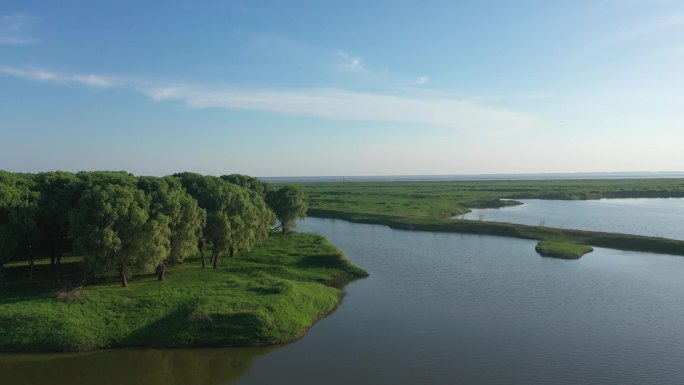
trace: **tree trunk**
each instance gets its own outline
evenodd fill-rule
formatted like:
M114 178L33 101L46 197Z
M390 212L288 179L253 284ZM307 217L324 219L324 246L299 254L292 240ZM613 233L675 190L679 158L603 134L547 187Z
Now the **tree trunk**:
M31 253L29 257L30 275L30 281L33 281L34 277L34 257L32 253Z
M174 267L175 267L176 262L176 258L174 257L172 258L171 259L171 266Z
M51 257L51 268L54 272L56 268L56 254L53 250L51 253L50 259Z
M56 256L56 261L54 269L55 274L55 278L58 283L60 280L60 274L61 256L62 258L61 254L60 254Z
M202 266L203 270L205 267L205 260L204 249L205 243L204 239L200 239L198 243L198 248L200 252L201 256Z
M165 263L162 261L158 267L158 279L159 281L163 281L165 277Z
M282 234L283 235L287 234L286 233L286 227L284 222L281 222Z
M55 256L55 264L52 269L55 273L55 282L59 282L59 267L60 259L62 259L62 258L61 254L60 256Z
M121 286L125 288L126 287L128 286L127 278L123 267L119 267L118 269L119 271L121 282Z
M215 270L217 268L219 260L219 252L218 252L216 247L215 247L213 252L212 259L212 266Z
M234 257L235 253L235 250L233 246L229 247L229 255L230 257Z

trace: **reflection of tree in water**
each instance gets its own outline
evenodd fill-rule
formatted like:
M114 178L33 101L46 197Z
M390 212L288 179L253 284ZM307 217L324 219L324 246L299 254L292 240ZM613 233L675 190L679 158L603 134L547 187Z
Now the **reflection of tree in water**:
M250 371L253 359L274 349L273 347L253 348L164 350L117 350L80 354L50 355L0 355L0 384L25 385L135 385L226 385Z

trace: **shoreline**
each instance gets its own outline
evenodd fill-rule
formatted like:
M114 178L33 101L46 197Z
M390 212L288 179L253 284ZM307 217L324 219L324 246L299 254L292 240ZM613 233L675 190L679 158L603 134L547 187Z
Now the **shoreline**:
M0 355L80 353L125 349L179 349L267 347L288 344L303 338L314 325L338 309L345 297L344 286L369 275L366 271L351 263L342 252L320 235L295 232L284 237L274 236L263 248L225 260L224 265L218 269L201 269L196 259L169 270L169 279L159 283L153 273L131 282L130 288L121 288L111 282L98 282L87 285L77 299L60 300L54 296L59 284L49 283L39 292L31 291L27 281L11 281L2 288L4 298L0 298ZM11 267L15 277L24 275L26 266ZM48 273L49 265L44 265L41 269Z
M573 243L628 251L647 252L680 256L684 256L684 241L665 238L606 232L554 228L499 222L477 221L457 219L442 219L388 216L376 214L364 214L311 208L307 214L311 217L337 219L342 219L354 223L386 225L391 228L403 230L445 232L500 236L514 238L542 241L564 241Z

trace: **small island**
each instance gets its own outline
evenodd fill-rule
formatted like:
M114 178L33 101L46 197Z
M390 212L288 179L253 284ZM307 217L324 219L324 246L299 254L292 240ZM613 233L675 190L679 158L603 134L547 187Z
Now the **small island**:
M594 251L592 247L565 241L539 241L535 248L536 252L545 257L548 257L564 259L578 259L588 253Z

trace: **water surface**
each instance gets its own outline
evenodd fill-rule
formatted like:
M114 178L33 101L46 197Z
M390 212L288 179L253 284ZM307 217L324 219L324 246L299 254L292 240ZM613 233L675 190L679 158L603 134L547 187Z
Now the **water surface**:
M301 341L273 349L227 349L170 351L128 350L65 356L0 357L0 384L146 384L150 385L175 384L435 384L680 384L684 375L684 278L684 259L680 257L600 249L578 261L541 258L534 251L534 241L486 236L402 231L374 225L354 224L338 220L307 219L299 229L323 234L372 275L348 285L343 303L335 313L319 322Z
M493 209L475 209L470 213L457 217L465 219L515 223L572 229L613 232L661 237L684 240L684 198L636 198L631 199L571 200L519 200L522 205Z

